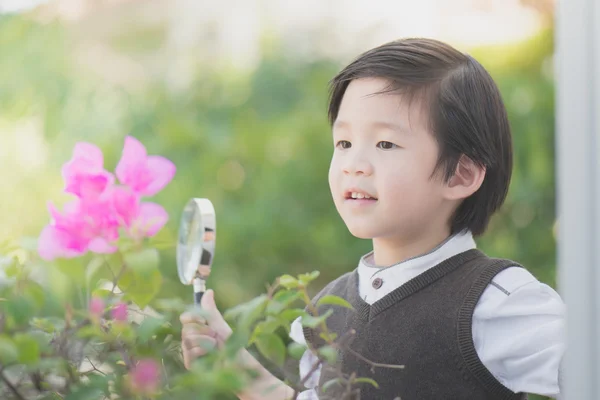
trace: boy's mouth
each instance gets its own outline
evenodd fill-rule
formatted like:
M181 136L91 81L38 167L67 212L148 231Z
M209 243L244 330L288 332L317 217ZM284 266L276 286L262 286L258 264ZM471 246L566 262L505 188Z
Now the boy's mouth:
M364 200L377 201L378 199L374 196L364 191L356 189L351 189L346 191L344 196L346 200Z

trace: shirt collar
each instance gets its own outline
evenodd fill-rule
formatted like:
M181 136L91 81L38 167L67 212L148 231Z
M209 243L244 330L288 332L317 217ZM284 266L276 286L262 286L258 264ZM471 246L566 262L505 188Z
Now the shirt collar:
M371 304L415 277L447 259L451 257L477 247L470 231L467 231L451 236L435 248L424 254L411 258L390 266L384 267L374 265L373 260L373 252L368 253L361 258L358 266L359 284L359 291L362 298L367 302ZM374 283L375 280L379 281Z

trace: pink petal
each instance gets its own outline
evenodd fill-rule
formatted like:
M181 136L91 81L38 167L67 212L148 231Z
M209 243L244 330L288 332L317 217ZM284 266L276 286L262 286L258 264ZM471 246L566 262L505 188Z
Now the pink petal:
M94 317L101 317L104 312L105 304L102 298L93 296L90 300L88 310L90 314Z
M107 186L111 185L114 181L113 175L103 169L103 156L101 150L94 145L87 143L78 143L73 153L73 158L62 167L62 175L65 182L65 191L76 195L80 197L95 197L102 193Z
M38 240L38 252L41 258L48 261L58 258L72 258L84 254L86 251L85 246L80 246L80 248L72 248L75 246L70 246L73 240L67 232L58 229L51 225L47 225L42 231Z
M139 196L128 188L124 187L117 187L110 191L111 200L118 219L121 225L124 225L129 228L139 213L140 200Z
M126 136L124 146L121 158L117 166L115 171L118 178L121 183L131 185L131 180L135 175L135 170L144 165L147 154L146 150L142 143L133 137Z
M89 250L95 253L102 254L109 254L113 253L117 251L117 247L112 245L105 239L100 237L96 237L89 242L88 247Z
M151 180L145 188L140 192L143 196L147 196L149 197L154 195L164 188L174 177L176 170L175 164L169 160L161 156L148 156L146 166Z
M74 148L73 155L72 159L82 159L86 161L89 165L99 168L103 168L103 154L100 148L93 144L85 142L78 142Z
M127 305L124 303L120 302L112 309L111 313L112 317L115 321L122 322L127 322L128 318L128 312Z
M160 378L160 368L158 363L152 359L141 359L131 372L131 385L134 392L149 395L151 395L157 391Z
M104 171L96 174L80 174L72 175L65 179L66 183L65 192L71 193L81 198L95 198L102 194L108 186L109 187L114 181L114 177L109 173Z
M155 203L145 202L147 203L141 203L138 217L135 222L133 235L137 237L145 236L149 237L153 236L165 225L169 218L168 214L163 207Z

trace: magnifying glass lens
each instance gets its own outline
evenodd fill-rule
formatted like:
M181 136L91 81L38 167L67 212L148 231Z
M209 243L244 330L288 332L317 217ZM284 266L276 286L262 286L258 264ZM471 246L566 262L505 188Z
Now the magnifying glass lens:
M181 281L190 284L195 276L199 264L202 247L202 236L201 216L196 207L192 207L186 206L182 215L181 226L179 234L179 241L177 251L177 261L179 277Z

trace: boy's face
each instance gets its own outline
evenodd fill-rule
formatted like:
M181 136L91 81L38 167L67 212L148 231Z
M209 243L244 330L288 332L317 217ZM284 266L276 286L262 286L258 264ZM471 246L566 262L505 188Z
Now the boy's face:
M334 150L329 172L329 183L336 208L352 234L360 238L382 238L406 241L415 240L433 230L447 229L449 204L444 198L445 185L440 178L432 177L438 155L438 146L432 134L427 127L427 117L416 99L410 104L397 94L374 94L385 89L389 82L382 79L368 78L352 80L345 93L333 129ZM358 192L357 200L352 198L353 192ZM359 197L367 195L372 199Z

